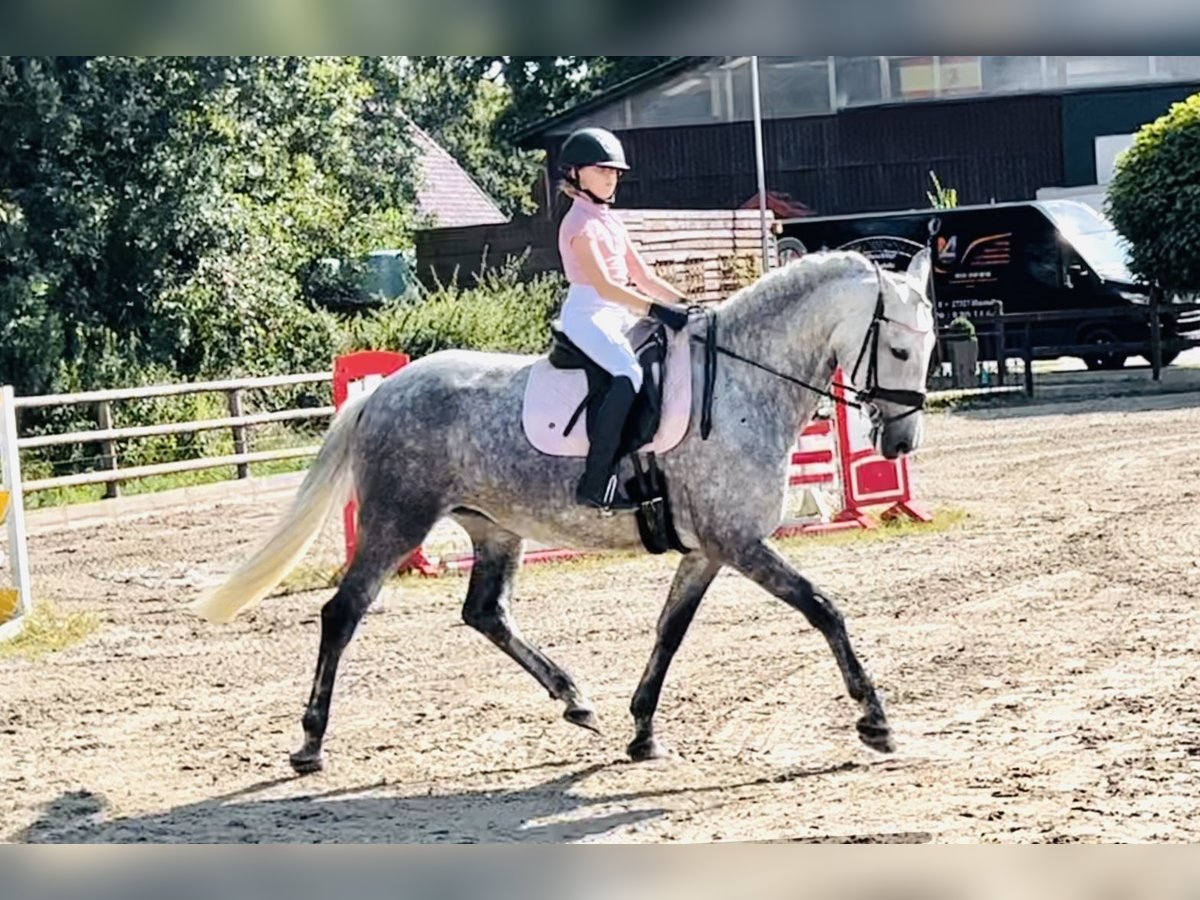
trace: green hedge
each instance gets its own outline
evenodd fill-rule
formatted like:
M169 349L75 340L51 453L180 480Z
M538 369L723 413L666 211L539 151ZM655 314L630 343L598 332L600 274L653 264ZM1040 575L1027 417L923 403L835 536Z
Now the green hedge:
M1171 292L1200 293L1200 118L1200 93L1170 107L1170 112L1139 130L1131 148L1119 158L1116 172L1109 190L1107 211L1117 229L1130 243L1131 268L1138 276Z
M523 283L514 269L486 275L474 286L465 289L454 286L444 287L418 300L394 304L348 322L343 346L348 349L396 349L417 357L448 348L457 348L539 354L548 348L550 335L549 326L562 301L566 284L555 275L542 275Z

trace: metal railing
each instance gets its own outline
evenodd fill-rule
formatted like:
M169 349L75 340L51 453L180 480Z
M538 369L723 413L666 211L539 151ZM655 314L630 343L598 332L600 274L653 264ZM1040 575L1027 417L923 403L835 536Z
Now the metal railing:
M1001 313L975 319L976 335L980 347L979 360L996 361L996 387L1006 388L1007 362L1013 358L1023 363L1023 389L1029 397L1035 393L1033 364L1035 360L1069 356L1142 356L1150 362L1153 380L1160 380L1164 360L1180 352L1200 346L1200 339L1182 336L1168 337L1163 335L1160 312L1168 312L1179 321L1200 311L1200 305L1175 305L1157 308L1152 304L1144 307L1126 306L1098 309L1050 310L1026 313ZM1143 339L1091 343L1071 342L1050 344L1041 342L1037 334L1038 326L1085 321L1092 323L1128 323L1146 328L1147 335ZM949 329L939 329L939 341L943 350L955 339Z

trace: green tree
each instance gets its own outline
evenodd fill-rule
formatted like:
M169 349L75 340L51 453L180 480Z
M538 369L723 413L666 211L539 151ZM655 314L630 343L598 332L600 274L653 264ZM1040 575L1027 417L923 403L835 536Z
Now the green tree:
M1200 93L1172 106L1167 114L1139 130L1130 149L1120 156L1106 205L1109 216L1130 245L1131 268L1138 276L1171 292L1200 293L1200 183Z
M507 138L546 118L563 112L620 83L656 67L671 58L659 56L553 56L549 57L495 57L500 73L512 96L511 103L498 123L498 134Z
M132 366L163 366L181 375L286 368L290 351L326 336L332 324L321 311L346 285L323 277L322 258L352 258L374 247L404 245L414 224L415 175L394 79L361 58L200 57L196 58L97 57L81 59L5 57L0 62L0 304L0 377L26 392L130 379Z
M397 59L394 64L401 103L407 114L450 154L509 215L532 211L531 189L539 170L539 155L522 151L498 136L498 123L511 103L511 93L503 83L485 77L488 57L409 57Z
M441 141L489 191L514 211L528 202L540 159L514 147L518 130L662 61L657 57L99 57L0 57L0 357L0 378L26 393L134 382L139 379L291 370L328 357L344 326L334 314L357 284L353 268L331 269L325 260L353 260L371 249L406 246L416 225L415 171L407 114Z

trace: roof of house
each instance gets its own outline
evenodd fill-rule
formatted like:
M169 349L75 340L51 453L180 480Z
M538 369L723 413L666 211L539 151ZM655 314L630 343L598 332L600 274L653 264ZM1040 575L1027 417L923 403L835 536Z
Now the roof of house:
M617 84L595 96L560 113L535 123L519 131L515 136L518 145L526 149L537 148L538 138L549 129L603 107L640 89L666 80L673 75L711 58L706 56L679 56L671 59L651 69Z
M410 120L414 141L419 151L418 162L423 176L417 190L418 205L421 212L434 218L436 227L452 227L504 223L509 219L496 203L458 163L455 159L426 132Z

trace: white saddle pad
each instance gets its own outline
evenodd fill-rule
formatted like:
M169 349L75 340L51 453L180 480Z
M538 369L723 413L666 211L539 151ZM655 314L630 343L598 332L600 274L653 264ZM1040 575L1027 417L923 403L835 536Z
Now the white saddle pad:
M542 453L553 456L586 457L589 444L586 432L586 412L581 413L569 435L563 435L565 427L587 394L588 384L584 371L555 369L546 358L541 358L531 368L523 402L523 426L530 443ZM664 453L675 447L686 434L690 418L692 398L691 355L687 332L679 332L669 336L664 383L663 409L659 428L651 442L640 448L642 452Z

